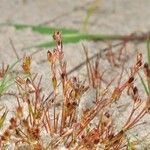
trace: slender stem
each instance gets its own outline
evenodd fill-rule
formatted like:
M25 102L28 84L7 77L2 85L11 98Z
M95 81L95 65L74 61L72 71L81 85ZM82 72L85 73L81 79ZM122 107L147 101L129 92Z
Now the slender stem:
M20 60L19 55L17 52L16 48L15 47L11 38L9 40L13 50L18 60Z

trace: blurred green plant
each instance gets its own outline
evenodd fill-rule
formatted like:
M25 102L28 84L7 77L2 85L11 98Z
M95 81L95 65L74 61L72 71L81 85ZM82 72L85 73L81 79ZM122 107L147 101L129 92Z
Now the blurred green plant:
M34 32L45 35L53 34L54 31L61 31L61 32L63 36L63 43L66 44L73 43L77 43L83 40L90 41L110 41L119 40L127 42L128 41L142 41L146 39L147 37L147 33L140 35L135 34L131 33L130 35L120 35L114 34L116 35L98 34L90 34L81 32L75 29L61 28L51 27L40 25L32 25L20 24L6 23L2 23L4 24L0 24L0 26L12 26L18 30L22 30L28 28L29 28ZM51 41L44 42L40 43L36 43L25 48L23 49L28 49L36 47L39 48L46 48L54 46L54 43L52 39L51 40Z
M147 55L148 63L150 66L150 37L148 37L147 40Z
M4 75L4 76L0 81L0 96L4 94L9 88L10 86L14 84L14 82L11 77L10 74L10 73L15 66L19 61L20 60L17 61L10 66L8 66L8 68Z
M135 148L133 144L132 145L132 141L131 143L129 138L127 138L127 150L135 150Z
M83 31L87 32L89 23L89 21L91 17L97 9L98 7L98 3L99 5L100 0L94 0L89 7L86 12L86 15L83 22Z
M140 79L145 91L148 96L150 92L150 84L147 76L147 82L146 84L142 76L139 74ZM148 66L150 66L150 38L148 35L147 42L147 56Z
M149 95L149 88L148 90L147 85L144 80L140 74L138 74L140 78L142 84L147 95Z
M113 40L120 40L125 38L127 38L121 35L113 35L93 34L88 34L80 32L79 31L74 29L58 28L49 27L40 25L35 26L33 25L17 24L7 23L3 23L5 24L1 24L0 26L12 26L16 28L18 30L22 30L28 28L29 28L34 32L46 35L53 34L54 31L61 31L61 32L63 36L63 42L64 44L73 43L77 43L81 41L81 40L96 41ZM52 40L50 41L44 42L35 44L28 47L25 49L36 47L41 48L45 48L54 46L54 42Z
M0 130L2 128L5 120L8 113L8 110L6 108L5 110L1 117L0 118ZM5 108L3 107L1 107L0 110L0 112Z
M54 34L52 33L56 30L58 30L58 29L54 27L53 29L53 27L49 27L40 25L35 25L37 26L32 25L18 24L7 24L5 25L10 25L15 27L15 28L19 30L27 28L31 28L32 30L32 31L42 34ZM80 31L73 29L60 28L59 30L61 30L61 32L67 34L67 33L70 34L78 33Z

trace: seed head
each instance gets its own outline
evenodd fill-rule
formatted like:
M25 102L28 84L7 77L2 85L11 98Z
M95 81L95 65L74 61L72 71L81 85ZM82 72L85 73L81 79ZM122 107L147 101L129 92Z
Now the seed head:
M135 77L131 76L128 81L128 83L132 83L134 79L134 78Z

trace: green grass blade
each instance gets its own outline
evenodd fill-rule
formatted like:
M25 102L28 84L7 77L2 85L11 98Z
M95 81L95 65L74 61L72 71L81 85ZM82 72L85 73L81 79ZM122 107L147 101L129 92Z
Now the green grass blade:
M2 106L0 109L0 112L6 107Z
M44 34L48 34L48 35L58 30L61 31L64 39L64 41L68 41L69 43L69 38L71 42L72 41L77 41L77 39L82 40L80 39L85 40L118 40L123 37L119 35L100 35L84 34L81 33L77 30L73 29L57 28L50 27L40 26L25 25L17 24L10 24L12 25L17 29L31 28L34 32L38 32ZM70 39L71 37L72 39Z
M15 67L15 65L20 61L18 60L15 62L10 66L9 67L5 75L0 83L0 95L2 95L7 89L8 91L8 89L12 84L11 82L10 84L11 80L11 79L9 75L10 71Z
M127 139L127 150L135 150L134 145L129 141L131 140Z
M8 73L12 70L19 61L18 59L16 62L15 62L10 66L9 67L6 74L5 75L0 85L3 85L6 81L7 76L8 78Z
M88 9L87 9L85 18L83 22L83 30L86 31L87 31L87 29L89 22L90 18L96 10L98 8L98 4L100 0L94 0Z
M149 90L142 77L140 74L138 74L140 78L142 84L147 95L149 95Z
M15 66L20 60L15 61L12 65L10 65L8 69L9 71L13 69Z
M2 128L5 120L8 113L8 111L6 109L5 111L1 117L0 118L0 130Z
M77 33L80 31L74 29L60 28L51 27L39 25L34 25L36 26L32 25L20 24L15 24L9 23L11 24L2 24L5 25L12 26L16 28L18 30L26 29L27 28L31 28L33 32L36 32L42 34L48 34L48 35L53 33L53 32L58 30L62 32L62 34L66 34L70 33L68 34Z
M99 35L83 34L65 34L67 35L63 35L63 43L66 44L70 44L68 43L74 44L72 43L77 43L83 40L92 41L96 41L111 40L117 40L121 38L122 38L122 36L116 35ZM46 48L51 47L55 45L53 41L49 41L45 42L33 45L26 48L24 49L28 49L36 47L39 48Z
M147 42L147 55L148 63L150 66L150 37L148 37Z

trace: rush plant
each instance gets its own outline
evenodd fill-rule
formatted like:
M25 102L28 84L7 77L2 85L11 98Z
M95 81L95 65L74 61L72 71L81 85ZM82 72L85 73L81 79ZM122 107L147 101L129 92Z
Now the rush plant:
M78 76L68 76L67 69L67 63L64 57L63 46L63 39L60 31L55 31L53 37L56 47L52 50L47 50L47 60L51 74L50 79L53 89L52 93L48 94L42 92L42 84L41 86L42 77L38 74L32 73L32 58L29 56L24 57L21 65L24 74L28 74L28 78L24 78L21 74L16 76L14 83L17 88L16 93L11 94L16 100L17 104L12 116L10 118L9 124L4 123L8 119L7 114L10 111L1 107L0 111L3 112L0 118L0 127L1 132L0 139L0 149L7 149L11 144L16 149L32 149L37 150L60 149L63 147L67 149L79 150L84 149L89 149L120 150L124 148L129 149L133 149L138 145L137 142L131 139L127 138L128 131L137 126L139 122L150 110L150 97L149 92L143 100L136 83L136 79L140 71L144 70L145 75L149 84L150 73L150 68L149 64L143 62L142 54L138 52L135 62L131 67L128 77L124 79L121 73L120 78L124 82L120 82L110 91L110 87L115 80L114 78L110 81L104 80L105 72L101 72L99 60L100 58L99 54L93 64L89 59L87 49L83 44L83 47L85 52L86 64L88 79L87 77L88 82L80 80ZM126 93L131 100L130 105L132 106L125 121L120 129L116 130L114 126L112 114L110 112L111 107L119 101L121 101L122 93ZM83 107L81 104L83 95L85 95L91 89L96 89L96 95L93 104L90 108ZM4 80L10 67L4 67L4 64L0 70L1 84ZM108 61L113 60L116 60L115 56L111 51L108 57ZM120 62L123 53L121 48L118 58ZM125 63L120 63L117 67L121 66ZM5 128L3 130L1 126L5 124ZM62 98L60 102L58 101L58 97ZM0 95L2 99L4 95ZM113 66L116 66L115 61ZM102 83L105 83L104 88Z

